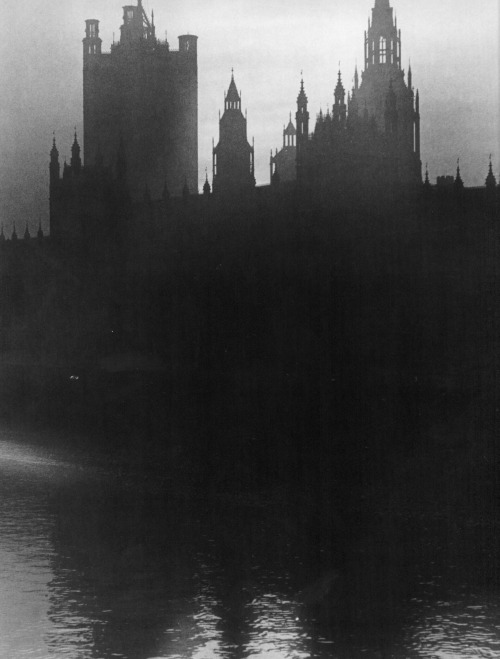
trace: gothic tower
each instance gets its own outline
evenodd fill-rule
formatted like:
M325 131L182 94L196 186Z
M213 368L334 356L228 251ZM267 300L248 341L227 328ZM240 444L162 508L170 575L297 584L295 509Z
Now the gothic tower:
M396 170L402 183L417 183L422 181L420 155L420 119L418 90L416 97L413 90L411 68L408 72L408 82L405 81L405 74L401 67L401 32L398 27L388 0L375 0L375 5L372 11L372 19L368 21L368 29L365 33L364 59L365 63L361 84L355 83L350 110L354 108L358 113L366 112L375 119L378 129L387 136L388 150L397 156Z
M241 109L241 96L237 89L233 74L225 99L224 111L219 123L219 142L213 150L213 190L214 194L221 192L226 193L236 193L253 188L255 184L254 167L254 148L247 142L247 120Z
M166 181L173 195L180 195L186 179L191 191L197 190L198 174L198 120L197 37L190 35L179 36L179 50L171 50L168 42L156 38L154 16L148 17L142 5L142 0L137 0L137 5L125 5L119 43L112 44L110 52L103 54L99 34L99 21L94 19L87 20L83 47L84 157L86 166L94 166L98 161L108 167L115 167L121 138L127 166L127 183L133 198L140 199L147 185L153 197L159 197Z
M294 181L296 178L296 145L297 131L292 121L291 112L288 125L283 127L283 147L278 153L277 149L274 157L271 152L270 167L270 177L271 183L276 179L276 174L279 181L283 182Z
M297 179L299 182L303 182L305 159L307 150L307 146L309 138L309 123L308 100L304 88L304 82L302 78L299 94L297 100L296 124L297 128L296 153L297 163Z

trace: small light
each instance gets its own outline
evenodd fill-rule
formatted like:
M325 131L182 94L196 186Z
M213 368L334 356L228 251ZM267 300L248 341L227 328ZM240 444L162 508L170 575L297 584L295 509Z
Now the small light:
M70 381L79 381L80 377L77 375L71 375L70 377Z

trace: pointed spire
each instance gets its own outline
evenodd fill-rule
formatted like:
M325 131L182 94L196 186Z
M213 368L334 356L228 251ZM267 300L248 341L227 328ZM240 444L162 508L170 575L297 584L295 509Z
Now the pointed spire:
M82 164L80 154L80 148L77 137L77 131L75 125L74 135L74 139L71 151L72 151L71 163L71 167L75 175L78 175L80 172Z
M209 196L211 193L211 188L210 184L208 180L208 168L206 168L206 179L203 188L203 192L205 196Z
M24 236L23 236L25 241L29 241L31 237L30 234L29 229L28 222L26 222L26 226L24 234Z
M492 164L492 156L490 153L489 160L489 169L485 184L488 189L495 189L497 184L496 178L493 173Z
M460 167L460 158L458 158L457 161L457 165L456 176L454 184L455 190L459 191L463 189L464 188L464 184L461 176Z
M15 221L13 224L13 230L11 238L12 241L17 241L18 238L16 228Z
M237 89L234 77L234 69L232 69L232 72L230 84L228 90L226 97L226 102L230 102L237 103L241 102L241 97Z
M357 64L355 65L354 84L354 90L357 91L359 87L359 77Z
M429 174L428 169L428 163L426 163L425 181L424 184L428 189L430 186Z
M342 83L341 72L339 69L338 74L338 78L337 83L334 94L335 102L336 105L340 105L344 103L345 97L345 90Z
M300 91L297 100L298 106L299 108L306 107L307 107L308 100L305 92L304 85L304 81L302 76L301 81Z
M51 160L58 160L59 153L56 146L56 142L55 131L53 133L53 142L51 152L50 151Z
M39 241L43 240L44 236L42 228L42 222L40 218L39 225L39 226L37 234L37 238Z
M411 61L409 61L408 76L408 88L411 92L412 88L412 76Z

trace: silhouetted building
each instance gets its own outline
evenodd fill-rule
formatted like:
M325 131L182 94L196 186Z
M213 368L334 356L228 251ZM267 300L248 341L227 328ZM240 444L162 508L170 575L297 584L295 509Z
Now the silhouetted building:
M282 182L287 182L296 180L296 164L297 152L296 145L297 131L292 121L291 112L288 125L283 127L283 147L278 153L277 149L274 157L271 151L270 168L270 177L271 183L277 179Z
M254 165L254 147L247 142L247 120L241 110L241 96L237 89L233 74L225 100L224 112L219 122L219 142L213 149L213 193L235 193L251 189L255 186Z
M330 112L318 114L314 132L309 136L309 112L303 81L297 102L297 170L299 181L313 185L337 185L342 188L349 184L354 186L363 181L370 181L374 184L412 186L421 184L419 93L413 94L411 68L408 72L408 84L401 66L401 33L398 29L388 0L376 0L372 18L365 36L365 67L360 85L357 67L354 76L354 86L347 98L340 71L334 93L334 103Z
M98 20L86 20L86 33L83 44L84 153L86 167L98 163L115 167L120 140L127 165L127 181L132 197L139 198L147 185L153 195L160 194L166 182L173 195L180 195L186 179L191 191L197 190L198 170L198 122L197 37L192 35L179 36L179 51L171 50L168 42L158 40L155 33L154 15L148 18L142 5L142 0L138 0L137 6L125 5L120 41L112 45L109 53L103 53Z

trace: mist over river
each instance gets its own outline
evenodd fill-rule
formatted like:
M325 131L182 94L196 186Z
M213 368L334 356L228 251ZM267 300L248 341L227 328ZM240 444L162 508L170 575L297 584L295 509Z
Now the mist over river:
M0 429L0 657L42 659L49 657L147 659L159 657L185 659L420 658L459 659L494 658L500 655L500 607L497 505L482 462L489 456L461 452L445 464L446 433L460 432L456 422L437 424L427 433L440 433L442 442L431 454L406 447L407 458L393 450L384 456L385 469L363 454L363 429L357 426L356 452L345 448L340 464L328 451L311 461L304 453L312 438L305 438L302 452L287 445L284 436L259 444L257 422L236 430L229 410L219 418L221 434L217 440L217 424L200 414L196 424L186 424L160 445L125 437L102 442L102 436L75 435L64 429L37 431L11 423ZM194 443L177 436L188 429L198 434ZM193 447L210 446L205 453Z

